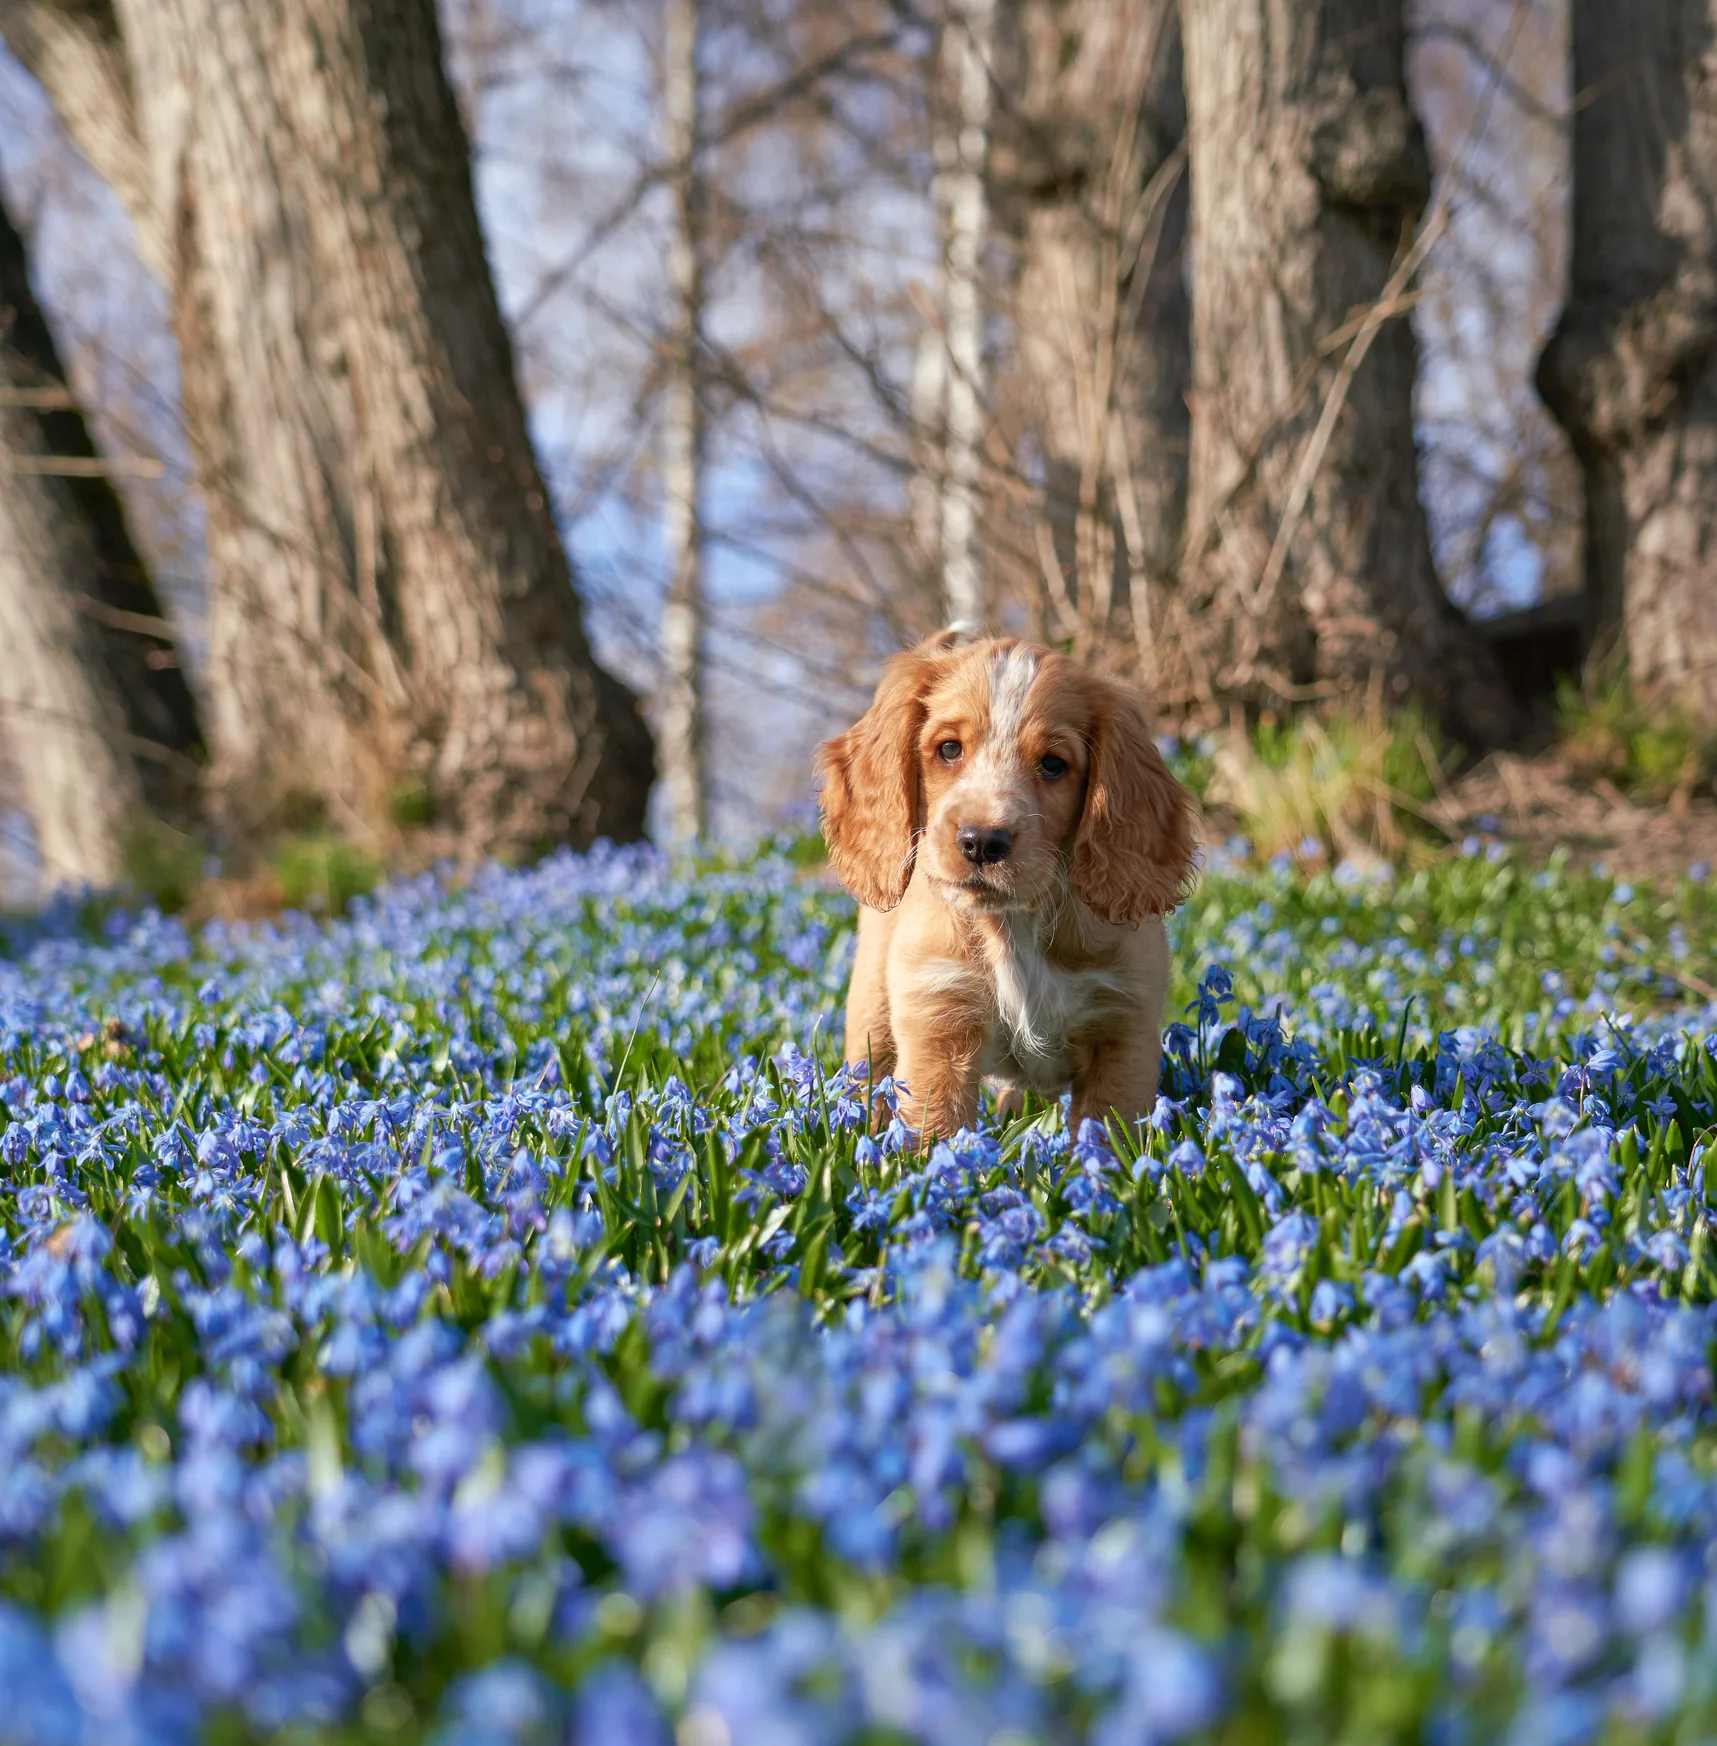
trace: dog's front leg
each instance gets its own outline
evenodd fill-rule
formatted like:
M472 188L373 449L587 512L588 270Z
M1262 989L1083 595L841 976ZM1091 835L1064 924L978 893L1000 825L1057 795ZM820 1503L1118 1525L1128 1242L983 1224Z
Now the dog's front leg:
M1130 1037L1105 1039L1096 1043L1074 1079L1071 1116L1075 1134L1081 1121L1088 1117L1103 1125L1113 1112L1128 1127L1136 1127L1154 1108L1160 1072L1162 1046L1160 1032L1154 1023Z
M969 1015L949 1012L945 1007L933 1012L905 1012L896 1015L897 1079L904 1081L908 1095L901 1099L901 1118L926 1137L950 1135L976 1122L984 1030L982 1024Z
M845 1058L850 1064L867 1060L872 1081L895 1073L896 1047L890 1014L887 984L886 957L890 928L890 918L867 910L861 912L854 965L850 982L846 1013Z

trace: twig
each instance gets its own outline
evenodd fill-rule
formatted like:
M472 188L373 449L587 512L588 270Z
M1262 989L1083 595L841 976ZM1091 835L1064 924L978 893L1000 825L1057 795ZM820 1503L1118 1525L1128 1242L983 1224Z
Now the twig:
M1416 735L1416 745L1440 801L1448 808L1453 809L1454 798L1444 778L1441 758L1425 730L1421 728Z
M139 456L118 456L105 459L0 453L0 474L94 478L113 476L130 476L144 478L159 478L165 473L165 464L154 458Z
M1690 972L1661 970L1654 966L1654 972L1711 1002L1717 1003L1717 987Z
M1609 806L1613 814L1619 814L1623 822L1627 823L1640 816L1641 810L1627 796L1623 794L1610 778L1601 775L1594 780L1593 787Z
M1525 827L1530 821L1530 797L1523 801L1513 761L1507 754L1495 754L1494 762L1508 796L1511 810L1518 825Z
M116 608L86 593L80 593L76 598L80 610L112 628L155 639L172 645L175 641L175 633L170 623L162 617L137 613Z

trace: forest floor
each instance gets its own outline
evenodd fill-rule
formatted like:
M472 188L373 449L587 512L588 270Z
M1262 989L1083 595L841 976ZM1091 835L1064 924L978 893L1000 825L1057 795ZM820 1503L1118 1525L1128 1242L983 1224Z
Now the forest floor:
M1495 836L1519 846L1533 862L1545 860L1559 847L1567 849L1577 866L1599 863L1616 877L1672 880L1698 862L1717 864L1717 802L1701 797L1658 803L1632 800L1607 779L1593 781L1576 773L1559 747L1533 754L1492 753L1454 782L1435 816L1457 839L1465 832Z
M1417 831L1403 856L1384 856L1412 866L1459 854L1470 839L1508 844L1532 867L1545 866L1559 850L1573 870L1671 886L1691 868L1717 866L1717 800L1703 793L1658 802L1626 794L1615 783L1581 770L1560 743L1533 752L1492 752L1445 785L1437 798L1419 812L1432 829ZM177 903L156 896L164 910L180 910L188 922L260 920L292 909L323 917L341 913L349 900L388 878L412 878L454 859L453 846L430 832L411 831L364 850L329 832L293 837L242 870L196 880ZM1200 796L1206 839L1215 845L1251 835L1247 821L1221 800L1206 770L1178 771Z

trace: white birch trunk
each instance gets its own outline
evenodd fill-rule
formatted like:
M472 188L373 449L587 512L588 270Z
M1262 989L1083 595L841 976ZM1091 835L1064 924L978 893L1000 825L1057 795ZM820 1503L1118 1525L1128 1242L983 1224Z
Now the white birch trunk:
M942 516L943 585L949 620L983 624L988 602L975 532L984 421L984 304L981 273L989 220L984 180L990 109L990 64L994 30L995 0L957 0L944 37L944 69L955 132L942 146L948 161L938 163L944 230L943 320L947 357Z
M698 230L701 203L697 160L699 0L668 0L663 84L664 148L670 172L673 212L667 266L673 305L662 453L665 533L670 583L661 621L662 689L660 703L658 762L667 802L666 831L673 847L686 849L706 835L708 823L703 764L703 706L701 660L703 621L700 493L704 431L699 386L702 280Z
M915 558L926 576L942 572L941 533L947 372L946 345L938 324L927 327L918 340L911 385L912 473L908 489L908 505ZM935 290L937 308L942 307L942 270L938 268Z

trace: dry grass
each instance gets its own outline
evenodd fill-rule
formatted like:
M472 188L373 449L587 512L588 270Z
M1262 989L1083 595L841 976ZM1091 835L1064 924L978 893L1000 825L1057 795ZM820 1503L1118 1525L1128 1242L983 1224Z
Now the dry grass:
M1361 862L1396 859L1435 826L1432 809L1444 789L1448 757L1427 719L1415 709L1387 715L1375 695L1361 709L1336 711L1324 717L1302 716L1285 726L1266 725L1254 730L1232 729L1216 754L1208 798L1233 813L1260 857L1285 852L1298 858L1341 857Z

